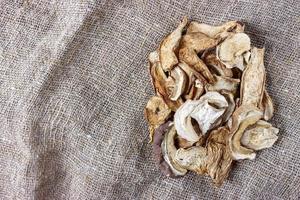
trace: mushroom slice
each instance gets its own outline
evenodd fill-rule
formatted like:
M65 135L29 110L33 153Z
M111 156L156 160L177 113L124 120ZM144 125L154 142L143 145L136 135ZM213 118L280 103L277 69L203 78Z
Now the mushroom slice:
M175 113L174 118L174 122L177 133L183 138L189 141L193 142L197 142L200 138L200 137L196 132L193 127L190 115L199 103L199 100L195 101L191 100L186 100L186 101L183 105L179 107Z
M192 33L184 35L180 43L179 56L179 60L186 63L187 64L203 75L209 82L213 82L214 80L211 73L203 61L198 57L197 53L204 51L204 50L212 48L216 46L220 41L220 39L214 39L210 38L204 34L200 33Z
M179 97L177 101L172 101L169 97L168 92L166 88L167 77L161 67L160 62L155 62L152 66L150 61L150 71L154 86L157 94L162 97L165 102L172 111L176 111L176 110L182 103L182 99L180 98Z
M215 54L211 53L205 53L203 57L204 61L212 73L213 73L220 76L228 77L232 77L233 75L232 70L228 68L217 58Z
M192 146L193 146L194 143L186 140L187 139L182 138L181 136L177 135L176 140L176 147L179 148L188 148Z
M227 122L232 115L232 114L234 111L236 106L234 98L234 96L231 92L224 90L223 89L220 93L224 96L228 103L228 107L226 109L222 117L222 123Z
M265 88L262 100L260 107L264 112L264 119L267 120L271 119L273 115L274 111L274 108L272 100L268 93L266 89Z
M206 81L204 77L199 73L184 63L179 63L179 65L178 66L184 71L188 78L188 82L185 94L185 99L197 99L202 95L204 91L204 87L207 82Z
M162 67L162 68L164 71L168 71L172 70L174 66L178 63L178 60L176 56L175 52L179 45L180 40L182 36L182 32L185 27L186 26L188 21L187 17L184 17L182 21L174 31L167 36L166 37L161 43L159 49L159 55Z
M243 135L241 139L241 143L246 147L255 150L259 150L270 147L275 143L278 138L277 133L278 135L279 130L271 125L271 124L262 120L259 120L256 124L246 130Z
M242 54L250 50L250 39L248 35L244 33L236 33L226 38L226 40L219 45L218 45L216 50L217 56L224 65L229 68L237 67L243 70L243 62L244 58Z
M175 176L181 176L187 173L187 170L183 168L175 162L174 163L174 158L177 150L175 145L175 141L176 131L174 126L172 126L169 131L165 134L164 139L161 145L162 152L164 159L169 165L171 169Z
M256 155L254 151L251 149L246 148L241 145L241 139L245 130L250 126L254 124L263 117L263 113L256 107L248 105L246 106L242 106L237 109L233 114L232 119L232 126L231 135L229 139L229 144L232 156L235 160L246 159L254 159Z
M240 105L253 105L257 107L261 105L263 97L265 86L264 88L266 74L265 73L265 69L263 61L264 53L264 49L260 49L253 47L251 51L251 57L247 66L242 76L241 83L240 93L241 97L240 101Z
M187 149L183 149L183 148L178 149L175 155L174 161L179 165L184 168L189 170L197 172L199 174L203 174L207 171L206 170L207 150L203 147L199 146L194 146Z
M149 73L151 76L151 80L153 87L155 91L156 93L157 91L157 89L156 89L154 77L152 76L152 72L156 66L156 65L160 65L159 56L157 49L156 51L151 52L148 56L149 66L148 64Z
M168 77L166 82L166 86L169 96L170 99L174 101L176 101L181 95L184 91L186 86L187 78L187 76L183 70L178 66L175 67L175 68L171 70L170 76Z
M207 162L206 160L207 166L207 173L209 174L213 181L216 186L220 186L228 176L229 173L232 165L233 161L231 157L231 153L227 143L229 134L229 130L225 127L221 127L211 132L210 135L207 140Z
M202 134L206 134L208 130L209 130L219 125L221 121L219 120L225 111L228 106L228 104L224 96L223 96L217 92L208 92L198 100L188 100L175 112L174 119L175 127L177 131L178 135L189 141L193 142L197 142L200 138L200 137L196 132L192 124L191 119L192 117L196 120L202 133Z
M149 123L150 141L151 142L152 142L154 133L154 129L165 122L169 117L171 113L171 111L165 103L162 98L157 96L154 96L150 98L144 110L144 113L145 117Z
M206 94L201 97L198 101L199 103L194 109L190 115L190 116L196 120L202 133L202 134L206 134L209 130L219 125L221 121L219 120L224 113L226 109L228 106L228 104L226 100L222 95L217 92L207 92Z
M240 80L238 79L234 79L229 77L225 77L219 76L214 75L215 81L216 79L215 83L211 84L207 84L205 88L207 92L208 91L217 91L226 90L233 93L234 94L236 94L237 91L240 83Z
M189 25L187 29L187 32L188 34L194 32L200 32L212 38L217 38L215 37L221 36L222 38L226 37L228 32L233 31L234 29L238 32L243 32L244 28L242 24L241 26L241 23L237 21L230 21L223 24L219 26L213 26L202 23L197 23L199 22L192 21Z
M163 158L161 145L164 138L165 133L169 131L171 123L171 121L169 121L161 125L156 129L155 130L153 145L153 150L156 162L158 165L162 173L167 176L174 176L174 175L170 167L167 162Z

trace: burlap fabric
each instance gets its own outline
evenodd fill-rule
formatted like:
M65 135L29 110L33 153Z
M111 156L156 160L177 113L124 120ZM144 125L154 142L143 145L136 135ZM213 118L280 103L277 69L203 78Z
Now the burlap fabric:
M299 199L300 183L300 128L299 83L300 75L299 54L300 4L298 0L278 1L172 1L168 0L162 1L143 0L137 1L102 1L98 3L90 1L39 1L33 0L15 1L5 0L0 2L0 193L0 199L158 199ZM259 153L255 161L246 161L236 164L229 178L221 188L213 187L209 178L190 173L183 178L172 179L162 176L155 164L148 138L147 124L143 116L143 107L153 92L147 68L147 54L154 50L165 35L175 28L179 20L185 15L192 19L211 24L215 24L234 19L243 21L254 45L266 48L265 64L267 72L267 88L275 103L276 113L271 123L280 128L280 136L274 147Z

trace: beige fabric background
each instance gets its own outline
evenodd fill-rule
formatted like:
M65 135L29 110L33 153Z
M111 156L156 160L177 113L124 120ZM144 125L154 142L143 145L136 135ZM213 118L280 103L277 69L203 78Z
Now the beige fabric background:
M300 4L299 0L263 1L259 0L245 1L199 1L154 1L150 0L124 1L47 1L27 0L21 1L1 0L0 5L0 199L162 199L299 199L300 183L300 105L299 83L300 75L299 54ZM148 139L147 125L143 116L143 108L149 98L153 93L147 69L147 54L154 49L165 35L176 27L179 20L185 15L192 19L211 24L215 24L234 19L246 22L246 32L250 34L253 44L260 47L266 46L267 88L276 106L276 113L271 123L280 128L280 138L273 148L260 152L256 160L237 163L229 178L221 188L214 188L209 178L196 175L192 173L180 179L170 179L163 176L155 165Z

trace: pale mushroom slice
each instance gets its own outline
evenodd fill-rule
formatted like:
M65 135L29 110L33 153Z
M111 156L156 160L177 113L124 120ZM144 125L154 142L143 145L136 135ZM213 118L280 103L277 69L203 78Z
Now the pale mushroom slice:
M210 38L204 34L202 33L191 33L183 36L181 42L180 41L179 58L180 62L184 62L190 66L195 70L200 73L205 77L208 82L214 82L213 76L212 75L208 68L202 60L198 57L197 53L201 52L207 49L210 49L216 46L220 41L220 39L216 39Z
M157 57L154 52L153 54L149 55L150 68L150 72L152 79L153 84L157 95L161 96L165 102L172 111L176 111L177 108L183 103L181 98L178 98L176 101L172 101L170 98L166 87L167 77L162 68L159 61L153 62L153 60L151 59L156 58L157 60Z
M238 79L234 79L229 77L225 77L219 76L214 75L214 77L216 81L212 84L208 84L205 86L205 90L208 91L218 91L225 90L230 92L234 94L236 94L240 83L240 80Z
M182 36L182 32L185 27L186 26L188 21L187 17L184 17L183 19L176 29L171 33L167 36L165 38L161 43L159 49L159 56L162 68L165 71L169 71L173 69L174 67L178 62L177 56L176 56L175 52L177 49L179 45L180 40Z
M278 135L279 129L274 127L269 123L265 121L261 120L259 120L256 124L251 127L248 128L244 133L241 139L241 144L250 149L257 150L259 150L271 147L275 143L278 138L277 133Z
M170 75L167 79L166 83L166 87L170 98L171 100L176 101L185 91L186 85L188 80L187 76L183 70L178 66L175 67L175 68L171 70Z
M155 128L162 124L170 117L171 111L165 103L161 97L157 96L152 96L154 97L151 97L145 107L144 112L145 117L149 123L150 141L148 142L152 142Z
M264 55L264 49L260 49L253 47L251 50L251 57L247 66L243 73L241 80L240 96L240 105L252 105L258 107L261 105L265 88L264 86L265 84L265 77L266 79L265 69L263 61Z
M198 100L188 100L175 112L174 119L175 127L177 131L178 135L189 141L193 142L197 142L200 138L199 134L195 130L192 124L191 118L194 118L197 122L201 131L202 135L206 135L207 131L219 125L221 121L219 120L225 111L228 106L228 104L224 96L223 96L217 92L208 92Z
M175 145L175 141L174 140L176 135L176 131L174 126L172 126L169 131L165 134L164 139L161 145L162 152L164 159L169 165L171 169L175 176L181 176L187 173L187 170L183 168L175 162L174 161L175 156L177 149Z
M202 56L204 61L212 73L217 75L219 76L228 77L232 77L233 75L232 70L230 68L226 68L226 67L216 56L216 55L210 52L211 53L204 53Z
M228 103L225 98L224 96L217 92L207 92L206 94L201 97L198 101L199 103L194 109L190 115L190 116L196 120L203 135L204 135L210 130L215 127L219 125L221 121L219 120L224 113L227 107L228 107Z
M274 108L272 100L268 93L266 89L265 88L262 100L260 107L263 110L264 114L264 119L266 120L270 120L272 117L274 113Z
M179 135L183 138L189 141L193 142L197 142L200 138L200 137L194 129L194 127L193 127L190 115L191 113L199 103L199 100L195 101L191 100L186 100L186 102L179 107L175 113L174 118L174 122L177 133Z
M207 152L206 148L199 146L194 146L187 149L183 149L183 148L178 149L175 155L174 160L175 162L183 168L185 168L185 169L197 172L199 174L203 174L206 172L206 168Z
M231 154L234 160L249 159L253 160L256 156L255 152L251 149L249 149L241 145L241 139L245 130L250 126L253 125L259 120L263 117L263 114L257 107L249 105L245 106L242 106L237 109L233 114L232 119L232 126L231 135L229 138L229 144L231 152Z
M227 143L229 135L229 131L226 127L221 127L211 132L210 135L207 140L207 161L206 159L207 167L207 173L209 174L213 181L216 186L220 186L225 180L228 177L233 161L231 157L231 153Z
M219 26L214 26L202 23L197 23L199 22L192 21L189 25L187 29L187 33L200 32L212 38L220 37L225 38L227 35L228 37L228 32L242 32L244 31L244 27L240 22L236 21L230 21L223 24Z
M237 67L243 70L244 66L244 58L243 54L249 55L247 53L250 49L250 43L251 45L250 39L248 35L244 33L235 33L237 34L233 34L228 37L221 43L217 46L216 51L217 58L227 67L230 68Z

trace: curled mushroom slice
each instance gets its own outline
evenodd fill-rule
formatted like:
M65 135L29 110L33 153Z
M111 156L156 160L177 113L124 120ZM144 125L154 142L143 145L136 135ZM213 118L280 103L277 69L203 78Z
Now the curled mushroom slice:
M187 86L185 94L185 99L197 99L202 95L204 91L204 87L206 84L207 83L204 77L196 71L184 63L179 63L179 65L178 66L184 71L188 78L187 82Z
M181 95L185 90L186 86L187 78L187 76L183 70L178 66L171 70L170 76L167 78L166 82L166 86L169 96L170 99L174 101L176 101Z
M232 126L231 135L229 139L229 144L232 156L235 160L246 159L254 159L256 155L254 151L245 147L241 145L241 139L245 130L250 126L254 124L263 117L263 113L256 107L252 106L248 105L250 106L242 106L237 109L233 114L232 119Z
M224 90L234 93L232 94L236 94L237 91L240 83L240 80L238 79L234 79L229 77L225 77L219 76L214 75L215 81L216 79L215 83L211 84L207 84L205 88L207 92L208 91L219 91Z
M146 118L151 125L159 125L165 122L168 117L170 116L171 112L171 111L165 103L162 98L157 96L154 96L150 98L144 110L144 113Z
M162 98L157 96L154 96L150 98L144 110L144 113L145 117L149 123L150 138L150 142L152 142L154 131L154 129L165 122L169 117L171 113L171 111L165 103Z
M223 24L219 26L213 26L202 23L197 23L199 22L192 21L189 25L187 29L187 33L198 32L200 32L212 38L217 38L215 37L221 36L222 38L226 37L228 32L236 30L236 32L243 32L244 28L242 24L240 22L236 21L230 21Z
M174 176L174 175L170 167L167 162L163 158L161 145L163 140L164 140L165 133L169 131L170 129L171 121L169 121L161 125L157 128L156 127L154 136L153 145L153 150L156 162L160 169L163 174L167 176Z
M232 70L228 68L217 58L215 54L211 53L207 53L203 55L203 57L204 61L212 73L213 73L219 76L228 77L232 77L233 75Z
M247 129L244 133L241 139L241 143L246 147L255 150L259 150L270 147L275 143L278 138L277 133L278 135L279 130L271 125L271 124L262 120L259 120L256 124Z
M265 76L265 69L263 61L264 53L264 49L260 49L253 47L251 51L251 57L247 66L242 76L241 83L240 93L241 97L240 102L241 105L252 105L258 107L260 106L262 101L265 87L264 88L266 74Z
M179 135L189 141L193 142L197 142L200 138L200 137L195 130L192 124L191 118L194 118L196 120L203 135L207 133L207 131L217 126L221 123L220 119L222 115L225 111L228 106L228 104L224 96L223 96L217 92L208 92L198 100L187 100L176 112L174 116L174 121L176 130Z
M152 79L153 84L155 88L157 95L162 96L163 99L168 106L172 111L176 111L176 110L182 103L181 97L180 99L179 97L176 101L172 101L170 98L166 87L167 77L163 70L162 69L159 61L157 62L151 62L154 60L151 60L152 57L157 58L155 55L155 53L152 53L154 54L149 56L150 68L150 72Z
M218 45L216 50L217 56L223 64L224 64L229 68L237 67L243 70L243 61L244 59L243 54L248 51L250 50L250 39L248 35L244 33L237 33L228 37L219 45Z
M193 142L197 142L200 138L200 137L196 132L193 127L190 115L191 113L199 103L198 101L188 100L183 104L183 105L179 107L175 113L174 118L174 122L177 133L183 138L189 141Z
M264 113L264 119L267 120L271 119L273 115L274 111L274 108L272 100L268 93L266 89L265 88L262 100L260 107L263 111Z
M229 130L224 127L221 127L211 132L210 135L207 140L207 162L206 160L207 166L207 173L209 174L213 181L216 186L220 186L228 176L229 173L232 165L233 161L231 157L231 153L227 143L229 134Z
M196 120L203 135L204 134L205 134L210 130L215 127L219 125L221 121L219 120L224 113L226 109L228 106L228 104L226 100L222 95L217 92L207 92L206 94L201 97L198 101L199 102L197 106L195 108L190 115L190 116Z
M231 92L224 90L223 89L220 93L224 96L228 103L228 106L225 111L222 117L222 123L227 122L230 118L231 117L233 112L234 112L236 106L234 98L234 96Z
M180 40L182 35L182 32L185 27L186 26L188 21L187 17L184 17L182 21L175 30L171 33L164 39L160 45L159 50L159 55L162 67L164 71L170 71L178 62L175 52L179 45Z
M175 176L181 176L187 173L187 170L183 168L175 162L174 161L175 155L177 150L175 145L175 141L176 131L174 126L172 126L169 131L165 134L164 139L161 145L162 152L164 159L169 165L171 169Z
M184 62L190 66L195 70L200 73L206 78L208 82L212 82L214 81L213 77L211 73L203 61L198 57L197 53L198 53L216 46L219 42L221 40L217 39L214 39L210 38L204 34L200 33L192 33L184 35L180 43L179 56L179 60L183 62Z
M207 171L206 170L207 150L203 147L199 146L194 146L187 149L183 149L183 148L178 149L175 155L174 161L179 165L184 168L189 170L197 172L199 174L203 174Z

